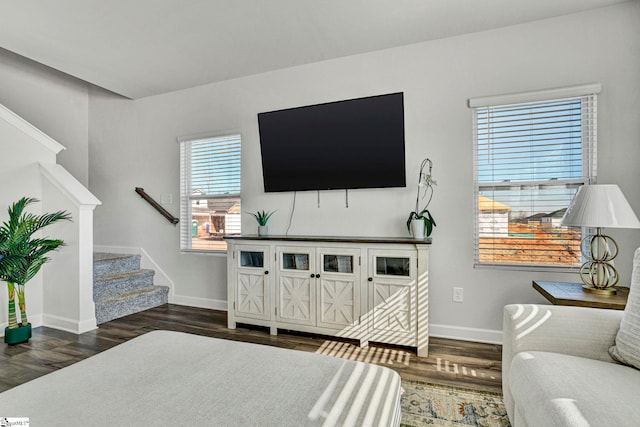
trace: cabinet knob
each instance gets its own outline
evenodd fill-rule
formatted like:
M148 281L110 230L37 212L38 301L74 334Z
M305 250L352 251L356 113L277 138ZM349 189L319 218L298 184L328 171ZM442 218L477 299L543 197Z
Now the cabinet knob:
M265 270L264 274L267 275L269 274L269 271L267 270Z
M316 276L312 273L311 275L310 273L310 277L313 278Z
M374 281L373 280L372 276L371 278L370 276L367 280L370 282Z
M315 276L316 278L320 278L320 274L316 274Z

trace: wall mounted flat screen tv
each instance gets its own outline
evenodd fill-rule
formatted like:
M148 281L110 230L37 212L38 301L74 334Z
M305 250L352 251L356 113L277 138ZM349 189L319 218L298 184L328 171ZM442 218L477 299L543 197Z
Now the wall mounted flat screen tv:
M258 115L264 186L266 192L397 187L406 187L403 93L388 94L262 113Z

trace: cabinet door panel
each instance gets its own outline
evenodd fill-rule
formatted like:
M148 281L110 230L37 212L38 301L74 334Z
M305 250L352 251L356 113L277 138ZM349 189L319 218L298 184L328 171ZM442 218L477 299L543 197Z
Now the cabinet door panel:
M414 325L414 305L413 286L393 283L376 282L373 288L373 305L372 326L374 330L386 333L411 333L415 330Z
M271 304L272 280L269 274L270 248L265 245L243 245L235 252L236 273L235 314L239 316L265 320L271 320Z
M345 336L359 338L360 294L360 250L344 248L317 248L317 263L321 270L318 293L318 326L338 330L340 336Z
M265 320L269 320L268 287L263 273L256 274L239 272L237 278L236 314Z
M406 345L415 345L417 311L416 296L416 273L417 259L414 251L392 250L371 250L370 255L370 276L368 282L369 305L368 309L369 333L369 340Z
M306 325L315 325L316 310L315 305L315 271L314 252L313 248L292 246L282 246L277 248L278 269L277 288L277 319L282 322Z
M335 328L353 325L357 319L358 314L356 299L360 296L355 294L357 287L353 280L348 280L322 279L321 282L319 308L320 306L320 313L319 324L322 326Z
M313 306L314 300L313 296L314 290L312 286L312 282L309 277L303 277L292 275L281 275L279 279L279 303L278 318L284 321L303 324L314 324L315 311Z

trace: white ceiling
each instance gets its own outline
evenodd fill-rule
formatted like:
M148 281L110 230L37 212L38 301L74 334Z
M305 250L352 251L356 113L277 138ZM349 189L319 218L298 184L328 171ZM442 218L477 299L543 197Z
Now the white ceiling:
M0 47L117 93L134 99L214 82L318 61L429 40L517 24L619 3L626 0L54 0L0 0Z

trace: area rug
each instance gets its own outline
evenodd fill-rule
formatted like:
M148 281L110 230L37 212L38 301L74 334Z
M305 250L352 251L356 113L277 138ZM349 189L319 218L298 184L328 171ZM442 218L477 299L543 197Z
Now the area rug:
M482 392L459 388L402 380L403 393L401 403L402 415L401 426L431 426L454 427L468 426L489 427L506 427L510 425L501 395L496 393Z

